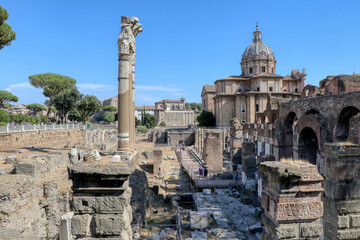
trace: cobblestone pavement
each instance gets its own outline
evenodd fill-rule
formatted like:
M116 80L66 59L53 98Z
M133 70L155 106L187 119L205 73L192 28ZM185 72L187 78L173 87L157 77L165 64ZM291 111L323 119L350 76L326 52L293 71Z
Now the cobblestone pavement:
M227 239L230 240L241 239L256 240L260 239L261 234L259 232L255 234L250 234L250 229L255 226L260 227L260 219L256 216L254 207L250 205L245 205L241 203L240 198L231 197L232 194L230 190L226 189L216 189L214 193L207 195L200 193L195 193L194 198L199 212L206 212L209 216L212 215L216 222L221 233L217 238L223 240Z

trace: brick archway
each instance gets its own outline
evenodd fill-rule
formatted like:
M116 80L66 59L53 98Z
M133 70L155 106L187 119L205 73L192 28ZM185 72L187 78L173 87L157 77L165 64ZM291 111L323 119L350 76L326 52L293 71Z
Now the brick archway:
M351 118L359 113L360 113L360 110L357 108L353 106L346 106L348 107L344 107L337 117L337 122L334 131L334 135L333 139L336 141L347 141L349 133L349 124L350 118Z

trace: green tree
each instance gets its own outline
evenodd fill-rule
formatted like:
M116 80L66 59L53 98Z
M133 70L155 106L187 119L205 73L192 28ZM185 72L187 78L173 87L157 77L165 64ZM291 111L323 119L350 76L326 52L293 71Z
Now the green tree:
M68 115L68 119L71 121L76 121L80 122L81 120L80 112L79 112L77 108L74 108L74 109L70 111Z
M159 125L163 127L167 126L166 125L166 124L163 120Z
M108 111L104 113L103 117L104 121L108 122L111 123L109 122L114 122L115 120L115 114L112 112L108 112Z
M197 118L198 123L199 121L199 126L215 126L216 122L215 115L214 117L213 113L205 110L204 109L198 117Z
M141 121L136 117L135 118L135 127L136 127L141 125Z
M38 118L40 118L40 122L43 123L49 123L50 121L49 117L42 115Z
M2 109L1 111L0 109L0 123L1 125L5 125L10 122L11 119L10 118L9 114L6 110Z
M77 102L81 100L82 96L82 94L78 91L76 87L74 87L70 89L67 89L62 92L54 98L53 103L55 107L57 110L57 112L60 117L62 122L64 122L64 119L68 113L76 107Z
M116 112L118 111L117 107L116 107L112 105L110 105L103 107L103 109L104 113L105 111Z
M49 97L48 106L49 107L50 107L54 104L54 100L57 95L58 95L66 89L70 89L74 87L76 83L76 80L67 76L51 73L44 73L42 74L38 74L29 76L29 81L32 86L43 89L43 93L45 97ZM50 112L50 108L48 108L47 116L48 116Z
M152 128L157 125L158 122L156 117L155 116L148 113L145 113L143 119L143 125L147 127L148 129Z
M185 108L188 110L192 110L196 112L200 112L202 109L202 105L201 103L197 103L193 102L194 103L185 103Z
M144 126L140 125L136 128L138 132L142 133L146 133L148 130L149 129Z
M6 9L5 9L0 6L0 51L4 46L8 46L12 43L10 42L16 39L16 33L12 30L11 26L4 22L8 20L9 15Z
M0 108L4 108L6 107L6 103L11 102L16 102L18 101L18 97L15 96L11 93L7 91L0 90Z
M87 95L77 104L76 109L79 113L80 117L80 122L81 120L84 124L89 117L89 116L101 110L101 103L97 97L93 95ZM115 119L115 114L114 117Z
M46 111L47 109L47 107L38 103L32 103L34 104L29 104L27 107L27 109L34 111L35 115L39 114L37 113L41 111Z

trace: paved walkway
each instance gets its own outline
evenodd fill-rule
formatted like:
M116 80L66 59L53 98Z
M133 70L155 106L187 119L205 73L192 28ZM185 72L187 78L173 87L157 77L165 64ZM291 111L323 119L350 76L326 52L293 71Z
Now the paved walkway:
M180 163L183 167L187 173L189 177L193 180L197 188L219 187L226 187L230 185L228 184L235 184L235 180L233 179L213 179L213 175L218 174L219 173L212 173L210 170L209 175L207 178L199 176L199 170L200 164L194 159L192 157L188 151L183 151L179 153L178 154L178 159Z
M207 195L200 193L195 193L194 196L195 203L197 207L199 212L204 212L208 214L213 216L218 227L222 232L218 239L223 239L232 240L241 239L256 240L260 239L260 233L256 234L252 234L248 231L250 227L260 223L260 219L255 217L255 208L250 205L245 205L241 203L240 198L235 198L231 196L230 190L226 189L216 189L214 193Z

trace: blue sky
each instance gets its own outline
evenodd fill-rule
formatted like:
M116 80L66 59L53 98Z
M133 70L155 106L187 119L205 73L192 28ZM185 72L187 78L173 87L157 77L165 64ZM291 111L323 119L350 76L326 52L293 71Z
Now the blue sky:
M1 0L0 6L7 9L10 16L8 22L17 34L17 38L11 45L0 50L0 90L7 89L19 97L19 103L43 102L46 98L42 96L42 91L28 85L28 76L39 73L53 72L75 78L80 91L86 94L95 94L100 100L117 95L117 40L120 29L122 15L138 17L144 31L137 36L136 63L136 105L152 105L157 101L165 98L176 99L184 97L190 102L201 102L201 92L203 84L212 84L215 80L232 75L239 75L241 56L246 47L252 42L252 35L257 20L264 41L274 52L277 63L276 73L282 75L290 74L291 70L305 68L307 73L307 83L315 85L328 75L351 74L355 71L360 73L360 26L359 1L213 1L163 0L159 1L93 0Z

